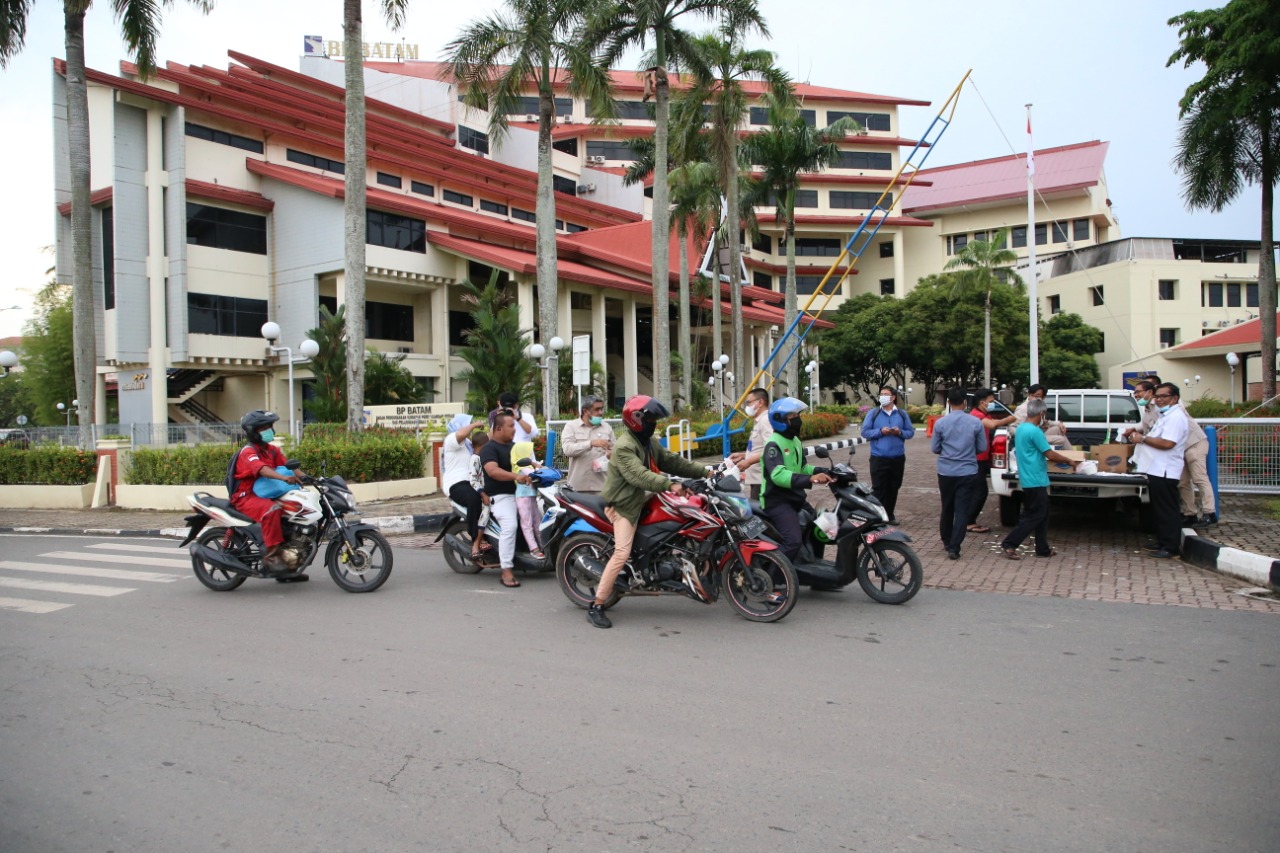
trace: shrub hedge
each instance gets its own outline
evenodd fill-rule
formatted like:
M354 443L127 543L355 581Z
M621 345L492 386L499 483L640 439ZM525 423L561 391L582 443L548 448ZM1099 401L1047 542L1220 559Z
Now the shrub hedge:
M324 440L311 436L286 452L289 459L300 462L304 471L314 475L340 475L350 483L361 483L419 478L424 474L424 451L416 439L401 433L386 435L363 435L354 440ZM141 448L133 451L131 464L125 478L127 483L153 485L197 485L220 484L224 481L227 465L231 457L243 445L203 445L196 447L178 447L159 449Z
M92 451L83 451L76 448L42 447L27 449L12 447L0 447L0 484L7 485L31 484L36 485L82 485L95 481L98 455Z

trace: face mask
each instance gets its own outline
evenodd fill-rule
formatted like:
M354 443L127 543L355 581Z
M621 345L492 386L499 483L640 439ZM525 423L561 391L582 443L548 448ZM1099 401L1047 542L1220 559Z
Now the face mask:
M748 417L753 418L759 413L759 406L755 404L748 404L745 408L745 412Z
M878 401L881 406L887 406L891 401L891 397L881 395L883 396L878 397Z
M275 433L273 429L267 429L260 432L261 439L262 443L270 443L275 437Z
M635 433L641 440L647 443L652 437L656 429L656 423L645 423L641 431Z
M783 431L782 435L786 438L798 438L801 432L802 420L799 416L787 421L787 429Z
M1173 407L1170 405L1163 405L1158 407L1158 411L1163 414L1169 411Z
M591 416L589 419L590 424L594 426L598 426L602 424L603 419L599 416Z
M1136 402L1139 407L1146 407L1149 402L1146 398L1137 398Z

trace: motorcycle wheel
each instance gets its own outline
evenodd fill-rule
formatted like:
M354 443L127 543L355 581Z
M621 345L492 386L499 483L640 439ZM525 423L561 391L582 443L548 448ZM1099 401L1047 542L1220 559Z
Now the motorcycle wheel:
M723 590L730 604L746 619L758 622L775 622L785 617L795 606L799 585L795 570L787 559L778 551L761 551L753 556L750 564L744 569L736 559L730 561L722 578Z
M230 591L236 589L246 580L246 576L233 573L219 566L207 564L200 557L192 555L193 572L202 584L215 591ZM228 529L219 527L205 530L197 540L198 544L222 552L222 541ZM244 539L239 533L235 533L229 550L238 556L244 548Z
M474 574L482 571L482 566L474 561L463 558L452 548L445 544L443 549L446 562L455 573L466 574ZM470 547L472 543L470 537L467 533L467 527L466 520L455 518L446 526L445 535L455 535Z
M389 543L380 532L373 530L360 530L355 533L358 552L355 558L346 550L345 542L340 533L332 541L326 554L326 563L333 581L345 591L355 593L371 592L379 588L388 578L392 570L393 556Z
M576 565L576 556L586 556L605 564L612 553L611 539L601 534L591 533L578 533L569 537L562 542L556 557L556 576L562 590L568 599L577 606L584 609L589 608L595 601L597 579ZM602 607L609 609L622 597L616 589Z
M888 540L877 542L862 551L857 567L857 578L864 592L875 601L886 604L902 604L914 597L922 584L923 572L919 558L909 544Z

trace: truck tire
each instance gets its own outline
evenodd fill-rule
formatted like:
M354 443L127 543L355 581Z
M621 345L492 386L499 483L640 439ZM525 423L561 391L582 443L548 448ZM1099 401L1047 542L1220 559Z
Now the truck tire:
M1020 515L1021 503L1021 499L1020 494L1015 494L1007 496L1003 495L999 495L999 514L1000 522L1003 526L1011 528L1016 526Z

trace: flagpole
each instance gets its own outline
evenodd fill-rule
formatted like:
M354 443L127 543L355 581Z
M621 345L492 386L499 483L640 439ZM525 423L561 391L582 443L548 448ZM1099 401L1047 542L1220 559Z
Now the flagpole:
M1030 384L1039 384L1038 345L1038 277L1036 267L1036 237L1034 195L1035 191L1034 172L1034 153L1031 122L1031 104L1027 104L1027 204L1028 214L1027 237L1029 274L1028 279L1029 314L1029 348Z

